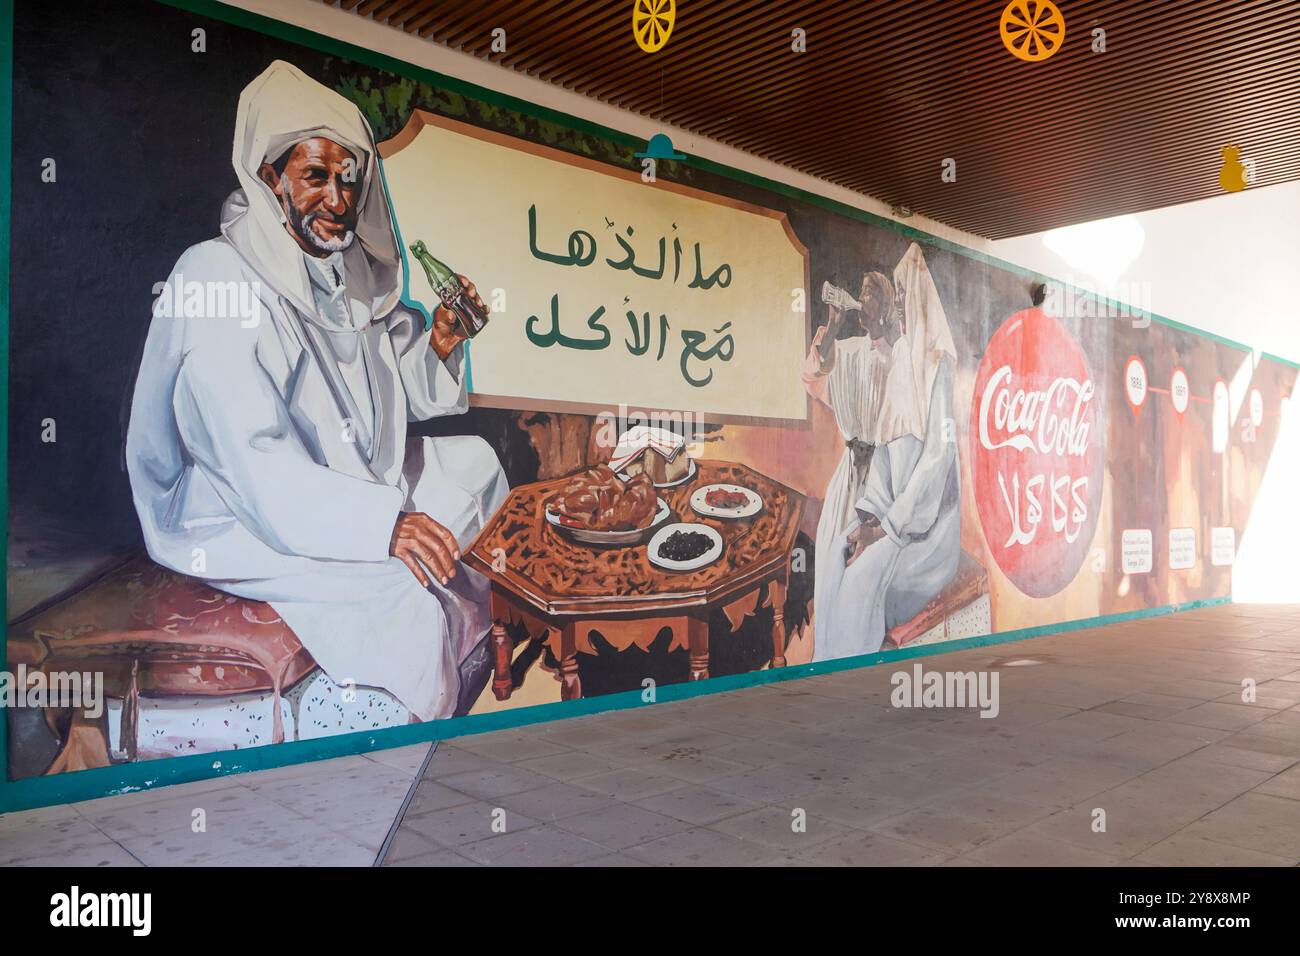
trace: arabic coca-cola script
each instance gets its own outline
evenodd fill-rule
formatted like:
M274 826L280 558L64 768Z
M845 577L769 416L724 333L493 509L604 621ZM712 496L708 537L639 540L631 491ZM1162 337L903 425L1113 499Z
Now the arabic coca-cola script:
M1096 389L1084 352L1062 325L1038 308L1011 316L991 338L977 374L972 403L972 471L978 511L988 545L999 566L1023 592L1040 597L1057 592L1073 578L1087 552L1095 526L1101 488L1101 436L1097 434Z

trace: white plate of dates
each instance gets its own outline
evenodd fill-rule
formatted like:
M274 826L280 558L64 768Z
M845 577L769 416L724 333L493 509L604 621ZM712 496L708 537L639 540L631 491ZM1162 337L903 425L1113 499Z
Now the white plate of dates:
M718 531L707 525L689 522L675 522L662 526L652 537L647 548L647 556L650 562L657 567L672 571L693 571L711 564L721 556L723 549L723 539Z

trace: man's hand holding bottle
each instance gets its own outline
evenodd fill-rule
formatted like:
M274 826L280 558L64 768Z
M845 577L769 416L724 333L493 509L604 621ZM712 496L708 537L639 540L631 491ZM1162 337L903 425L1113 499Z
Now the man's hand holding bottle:
M433 322L430 338L431 345L440 359L446 360L454 348L469 337L465 332L463 325L452 310L444 305L440 305L433 313ZM475 285L464 276L456 274L464 290L464 294L486 315L491 313L477 292Z

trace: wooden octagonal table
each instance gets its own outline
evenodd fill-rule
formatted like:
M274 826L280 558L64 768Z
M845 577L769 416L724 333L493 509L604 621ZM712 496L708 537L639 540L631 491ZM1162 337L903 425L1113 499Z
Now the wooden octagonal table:
M734 632L759 605L774 609L772 666L784 666L787 637L783 617L791 554L804 502L804 496L742 464L699 459L694 477L679 486L656 489L678 520L709 524L723 536L723 552L719 559L695 572L668 572L649 563L646 543L622 547L593 547L574 542L546 522L545 504L565 486L566 477L516 487L473 544L463 560L490 579L495 697L508 700L515 686L511 671L514 644L507 627L522 624L530 640L544 642L559 663L562 700L581 697L576 653L596 654L590 635L595 631L620 652L634 646L646 649L666 627L672 631L670 650L688 649L691 681L709 677L709 617L714 608L722 608ZM759 493L764 508L751 518L733 520L699 516L688 505L692 492L705 484L737 484Z

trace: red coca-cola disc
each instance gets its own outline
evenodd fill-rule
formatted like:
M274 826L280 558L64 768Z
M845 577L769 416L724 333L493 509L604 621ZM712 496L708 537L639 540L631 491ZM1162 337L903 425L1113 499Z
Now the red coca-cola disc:
M991 337L976 375L971 410L971 471L979 516L988 547L998 566L1023 593L1043 598L1061 590L1073 579L1088 554L1102 501L1104 424L1101 417L1099 389L1082 348L1058 321L1036 307L1011 315Z

